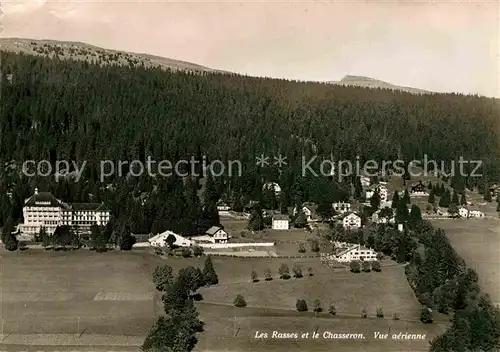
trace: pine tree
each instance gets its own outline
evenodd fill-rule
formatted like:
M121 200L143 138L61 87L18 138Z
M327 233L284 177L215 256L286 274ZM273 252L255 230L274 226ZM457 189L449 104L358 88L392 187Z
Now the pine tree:
M399 203L399 194L397 190L394 193L393 197L392 198L392 203L391 207L394 209L396 209Z
M213 266L213 264L210 256L207 256L207 258L205 261L203 272L204 280L205 284L209 285L213 285L218 284L218 277Z
M467 201L466 199L465 192L461 194L460 201L460 205L464 205L463 206L467 205Z
M128 225L124 225L122 230L120 234L119 241L118 245L121 250L131 250L136 241L135 237L133 237L131 233L130 228Z
M454 204L457 205L459 204L459 200L458 195L456 191L453 191L453 196L450 204Z
M361 201L362 197L363 190L362 186L361 181L359 176L358 175L355 179L354 188L355 186L354 194L354 198Z
M409 222L410 228L414 229L421 223L422 219L421 211L419 207L415 204L413 204L411 208L410 214L409 217Z
M406 205L407 205L411 204L411 200L410 195L408 191L408 189L405 189L404 195L402 199L402 202Z
M397 224L403 224L407 222L409 217L408 209L406 204L402 201L397 205L396 211L395 220Z
M432 182L430 180L427 187L427 188L430 192L433 188Z
M376 209L378 209L380 205L381 199L378 189L377 188L373 194L370 200L370 204L371 208Z
M434 204L435 202L435 189L433 189L435 188L431 189L430 194L429 192L428 203L430 204Z
M490 188L487 184L485 187L484 200L486 200L488 202L492 202L492 197Z

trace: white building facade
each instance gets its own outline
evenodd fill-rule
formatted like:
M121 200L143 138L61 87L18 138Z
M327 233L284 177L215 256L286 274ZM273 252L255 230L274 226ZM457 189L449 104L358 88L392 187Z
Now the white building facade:
M354 213L350 213L342 219L342 223L344 228L347 229L357 229L361 228L361 217L357 215Z
M346 202L337 202L332 204L333 209L338 213L343 214L347 213L351 211L351 204Z
M359 245L353 245L353 246L336 255L336 260L340 262L349 262L357 260L366 261L377 261L377 253L372 249Z
M23 213L24 223L19 227L22 234L34 235L38 234L43 226L48 234L52 235L58 226L66 225L71 227L80 234L89 234L91 225L105 226L109 221L110 217L110 213L103 203L73 203L68 204L56 199L50 192L39 192L36 188L34 195L24 201Z
M289 230L289 217L285 215L274 215L272 219L272 229L275 230Z

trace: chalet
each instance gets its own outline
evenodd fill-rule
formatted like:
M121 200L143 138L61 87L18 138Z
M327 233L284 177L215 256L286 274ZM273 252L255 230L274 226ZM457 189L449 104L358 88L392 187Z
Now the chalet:
M342 224L345 229L359 229L361 226L361 217L357 215L354 213L349 213L349 214L345 216L342 220Z
M410 195L417 196L428 196L428 190L426 186L421 182L423 181L419 181L419 183L413 185L410 189Z
M224 231L223 227L213 226L211 228L206 231L206 235L210 238L209 240L213 243L227 243L228 238L228 234Z
M217 204L217 210L220 211L229 211L231 209L229 205L223 201L219 201Z
M168 247L170 242L173 246L180 247L189 247L193 245L193 241L187 239L179 235L178 235L171 231L168 230L164 232L151 237L148 241L152 247Z
M288 215L281 214L277 214L272 217L272 229L275 230L287 230L289 229L289 225L290 219Z
M301 209L301 211L305 214L307 221L308 222L312 222L315 217L315 210L313 206L311 205L304 205ZM294 207L293 212L292 212L295 217L298 213L297 207Z
M377 261L377 253L373 249L362 246L358 244L359 245L354 245L342 251L335 255L335 259L340 262L349 262L357 260L366 261Z
M342 214L343 214L347 213L351 211L351 204L346 202L335 202L337 203L333 203L332 206L335 212Z

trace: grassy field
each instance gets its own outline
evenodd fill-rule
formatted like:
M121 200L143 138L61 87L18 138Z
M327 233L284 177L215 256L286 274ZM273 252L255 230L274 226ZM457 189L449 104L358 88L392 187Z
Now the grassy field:
M447 235L456 251L464 258L468 265L477 271L482 289L491 296L493 302L500 304L500 220L494 219L456 219L452 220L437 220L433 221L434 225L445 230Z
M214 257L213 261L220 280L220 285L200 290L205 299L197 304L201 318L206 322L205 331L199 335L198 351L212 351L299 350L327 351L339 347L344 351L365 350L376 351L425 350L428 345L428 338L423 341L374 341L372 332L403 332L433 335L442 331L444 324L425 325L404 320L418 318L418 305L407 284L401 267L383 268L383 272L353 274L341 271L333 271L320 263L319 259L226 258ZM38 250L10 253L0 251L2 291L1 302L4 335L46 336L42 334L65 334L69 336L81 336L91 342L103 335L126 336L137 346L147 334L156 316L162 312L162 305L151 283L151 274L157 265L168 264L176 270L189 265L202 266L204 259L167 258L163 259L146 251L97 253L85 250L70 252L57 252ZM272 333L273 329L282 332L311 332L317 329L321 335L324 331L358 333L365 334L365 339L341 341L321 338L301 340L254 339L256 331ZM305 272L308 267L313 267L314 276L298 279L265 281L250 283L250 272L255 269L262 281L265 269L269 268L275 278L282 263L286 263L291 268L295 262L300 264ZM317 318L311 313L297 313L294 308L296 298L305 298L311 308L313 299L320 298L325 308L331 303L335 304L339 315L336 319L321 313ZM6 345L12 351L37 350L86 350L79 347L46 347L35 345L29 347ZM234 296L240 292L244 294L249 307L239 309L231 306ZM134 350L135 346L121 347L94 346L93 351ZM387 319L372 318L377 307L383 307ZM362 307L368 309L369 319L358 318ZM393 322L390 318L393 312L399 313L402 320Z

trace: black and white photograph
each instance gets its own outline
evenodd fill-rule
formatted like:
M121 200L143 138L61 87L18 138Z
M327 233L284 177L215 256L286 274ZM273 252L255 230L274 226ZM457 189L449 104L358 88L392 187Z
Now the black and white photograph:
M500 352L500 3L495 0L322 1L12 0L0 4L0 351L13 352L360 352Z

